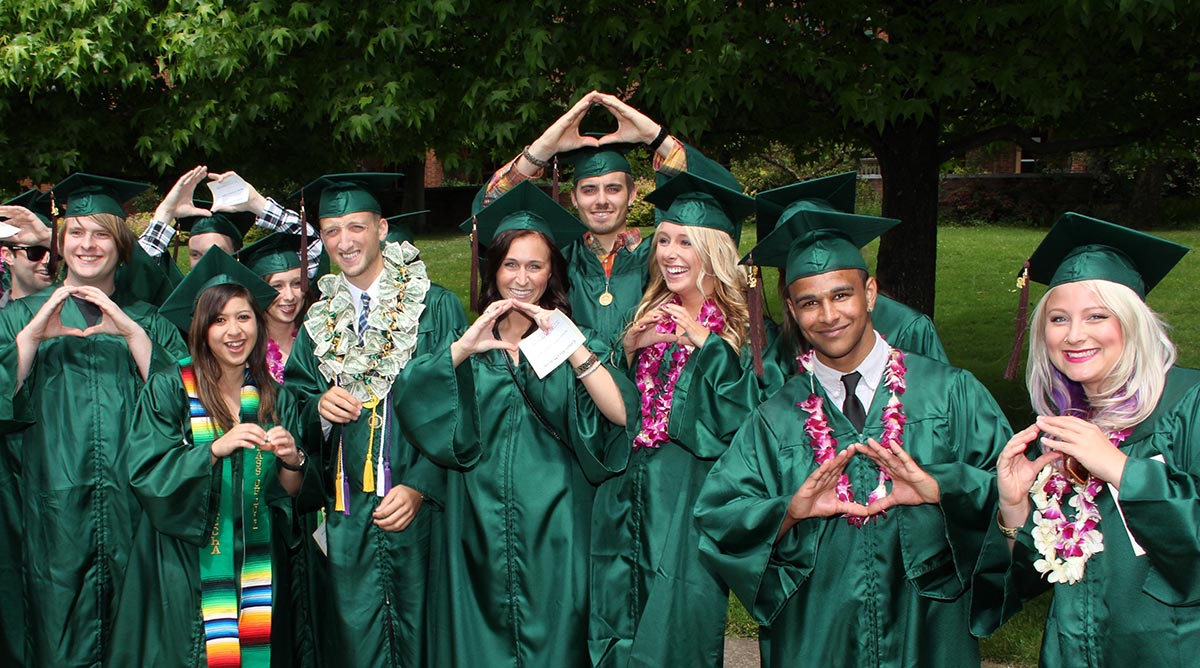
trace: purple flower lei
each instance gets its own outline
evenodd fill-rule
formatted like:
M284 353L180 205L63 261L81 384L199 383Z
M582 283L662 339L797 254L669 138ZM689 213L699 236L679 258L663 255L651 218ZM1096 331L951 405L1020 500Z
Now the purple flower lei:
M642 349L637 358L635 378L640 394L641 429L633 442L633 448L657 448L669 439L668 426L676 384L686 363L693 351L691 347L678 345L672 353L666 376L660 384L658 380L659 370L669 343L661 342ZM713 300L709 299L701 306L698 322L715 334L720 334L725 329L725 318ZM676 325L668 318L663 318L656 324L656 332L666 334L674 332ZM679 296L673 296L667 303L680 304Z
M906 419L900 397L906 391L904 353L894 347L890 352L884 375L884 382L890 391L891 396L882 413L883 433L879 443L890 450L903 445L903 430ZM836 456L839 444L833 437L823 406L824 400L814 392L805 401L795 404L809 414L804 423L818 466ZM843 473L836 486L837 499L844 502L854 502L854 492L848 475ZM881 469L878 475L878 485L868 494L868 504L887 495L886 484L891 478ZM812 373L814 352L810 350L797 360L805 371ZM847 517L847 523L860 528L873 518Z

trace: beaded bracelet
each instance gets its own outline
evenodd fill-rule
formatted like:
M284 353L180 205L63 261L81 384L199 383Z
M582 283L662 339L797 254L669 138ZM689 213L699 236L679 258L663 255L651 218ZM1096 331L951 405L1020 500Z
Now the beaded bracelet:
M587 359L581 364L575 368L576 379L582 379L592 373L598 368L599 360L595 353L591 353Z
M537 158L531 153L529 149L530 147L527 145L522 152L523 157L529 162L539 168L546 168L550 166L550 160L545 160Z

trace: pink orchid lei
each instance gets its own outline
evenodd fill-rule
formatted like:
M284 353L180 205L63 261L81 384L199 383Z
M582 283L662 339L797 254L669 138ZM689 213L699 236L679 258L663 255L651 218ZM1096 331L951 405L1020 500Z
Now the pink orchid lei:
M675 388L683 369L693 350L690 346L677 345L671 356L666 375L661 384L657 383L661 363L670 344L665 341L644 348L638 356L635 375L636 384L640 393L641 428L633 443L633 448L657 448L669 438L667 431ZM725 329L725 318L712 299L705 301L701 307L698 322L715 334L720 334ZM657 332L667 334L674 332L676 324L668 318L664 318L656 324ZM668 303L680 304L679 296L673 296Z
M284 379L284 374L285 364L281 350L277 343L269 337L267 339L267 346L266 359L269 373L278 382L282 384ZM294 329L291 336L293 340L298 332L298 329Z
M902 404L899 398L906 390L904 352L894 348L890 352L884 375L884 382L890 391L891 396L882 413L883 433L879 443L890 450L903 445L903 430L906 420ZM806 400L795 405L809 413L804 425L805 431L809 435L816 462L820 465L836 456L839 444L833 437L823 406L824 400L814 392ZM840 502L855 502L854 492L848 475L843 473L836 486L836 493ZM886 484L891 478L881 469L878 475L878 485L868 494L868 504L887 495ZM807 372L812 373L814 352L810 351L799 358L800 365ZM860 528L872 518L847 517L847 523Z
M1049 583L1075 584L1083 578L1087 561L1095 554L1104 550L1102 533L1097 528L1101 518L1095 499L1104 487L1104 482L1091 475L1085 484L1070 483L1053 463L1044 467L1031 488L1030 493L1036 507L1032 535L1035 547L1043 557L1034 562L1035 569L1046 576ZM1076 510L1073 520L1063 509L1063 499L1069 487L1076 492L1067 504ZM1132 432L1129 428L1108 435L1115 448Z

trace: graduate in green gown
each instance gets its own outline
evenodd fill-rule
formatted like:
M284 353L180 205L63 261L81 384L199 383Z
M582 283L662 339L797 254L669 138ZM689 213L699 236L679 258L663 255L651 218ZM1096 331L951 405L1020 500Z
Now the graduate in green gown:
M26 665L101 665L114 613L113 598L123 582L132 536L142 514L129 489L126 465L128 425L138 391L151 370L169 367L187 351L173 325L156 314L152 306L115 291L114 274L118 265L129 260L137 240L125 225L121 203L145 188L144 184L76 174L54 187L58 202L66 201L66 215L55 242L66 267L66 279L0 310L0 422L5 435L21 428L24 526L38 529L24 532L24 599L26 614Z
M265 326L260 304L271 304L277 292L219 248L209 251L163 305L162 314L188 333L191 355L173 369L151 375L139 399L130 427L129 482L145 514L137 529L128 572L119 600L109 664L124 666L293 666L290 600L278 595L279 576L286 575L287 546L274 525L289 523L287 498L299 491L307 458L280 422L288 400L267 369Z
M279 293L263 313L266 341L265 364L272 378L279 383L284 383L284 370L305 312L312 301L310 296L315 289L315 284L305 279L302 257L306 257L301 235L276 231L237 252L237 259ZM274 590L277 601L286 602L281 608L290 616L285 622L293 634L293 666L316 665L316 629L314 617L320 604L313 582L311 561L320 557L319 548L312 535L321 522L319 511L301 512L293 506L290 513L294 526L275 526L279 539L287 543L287 553L279 568Z
M650 285L623 340L625 359L640 394L630 462L626 473L602 484L594 505L589 650L595 666L718 666L722 664L728 588L701 563L692 509L703 480L751 409L772 390L754 373L749 343L750 314L745 295L747 276L737 260L741 221L753 211L753 200L745 195L731 174L722 168L693 168L669 181L646 198L656 206L660 222L650 243L656 251L650 269Z
M0 216L10 228L9 233L0 235L0 255L7 283L0 297L0 310L14 301L48 287L54 281L49 271L51 222L49 206L39 207L36 202L41 193L34 188L0 205ZM20 432L0 437L0 580L0 600L21 601L23 593L22 524ZM0 606L0 665L23 665L25 626L23 604Z
M442 394L457 395L459 382L471 383L469 372L457 373L450 360L449 345L466 327L465 315L456 295L431 284L415 247L408 243L384 243L388 229L377 195L396 183L397 174L342 174L322 177L304 188L301 200L317 207L322 241L342 271L318 281L322 298L308 312L285 369L285 387L303 402L294 422L285 423L312 456L320 474L307 476L298 503L299 510L323 510L326 523L317 532L322 541L322 557L312 563L314 589L321 602L316 621L320 660L325 665L408 667L426 664L424 642L431 528L440 520L446 473L413 445L419 437L438 449L453 451L454 445L441 443L473 432L472 414L453 402L441 401ZM423 382L409 381L419 371Z
M759 193L755 198L758 239L762 240L777 227L791 220L807 229L818 229L831 211L854 215L858 172L846 173L814 179ZM888 343L907 352L915 352L939 361L949 362L932 320L926 315L881 293L877 297L871 316L873 325ZM775 350L765 352L768 357L791 360L808 348L790 320L785 316L782 335ZM782 272L779 277L779 291L785 303L788 285Z
M523 338L550 325L552 317L570 318L564 262L556 247L577 238L585 230L572 215L526 181L476 215L478 244L487 248L481 315L450 349L454 363L474 376L474 393L459 401L477 414L478 434L471 450L457 453L459 471L448 473L445 520L438 531L441 554L433 577L430 664L439 668L489 666L587 666L588 546L594 485L624 467L628 454L624 426L626 401L617 380L587 347L573 342L567 361L540 377L516 343ZM625 383L625 394L632 400L632 388Z
M656 176L661 182L687 169L690 160L704 160L696 150L678 141L661 125L613 95L592 91L585 95L527 147L523 152L495 173L478 197L477 208L490 203L523 180L540 178L549 167L556 185L558 167L572 167L571 202L588 231L578 240L562 247L571 284L569 298L575 323L592 331L591 346L604 356L619 348L620 340L645 289L652 247L641 239L639 228L628 228L627 215L638 194L626 153L636 146L645 145L653 157ZM618 122L617 129L606 135L580 132L580 123L591 109L602 110Z
M995 496L991 468L1011 431L997 403L970 373L889 345L871 325L877 290L858 248L896 223L830 211L820 229L806 229L798 220L785 223L760 242L753 252L756 263L783 267L789 287L787 311L813 350L804 356L801 370L753 413L704 483L696 508L704 558L722 575L759 624L763 666L978 666L979 646L968 630L968 586Z
M1046 621L1040 664L1047 667L1114 668L1120 666L1194 667L1200 650L1200 422L1200 372L1175 366L1176 351L1160 318L1144 303L1145 296L1188 251L1186 247L1117 225L1069 212L1056 223L1028 262L1028 279L1050 286L1032 315L1026 380L1038 419L1011 439L997 462L999 498L976 573L972 611L973 631L988 636L1021 607L1021 602L1053 587L1053 597Z

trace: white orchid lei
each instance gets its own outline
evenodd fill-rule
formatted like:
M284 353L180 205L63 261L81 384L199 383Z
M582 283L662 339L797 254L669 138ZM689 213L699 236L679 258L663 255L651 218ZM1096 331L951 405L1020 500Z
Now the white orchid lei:
M1053 463L1041 470L1029 492L1036 508L1033 518L1035 526L1032 531L1035 549L1043 556L1034 563L1035 570L1046 576L1049 583L1075 584L1083 578L1087 561L1095 554L1104 550L1103 536L1098 527L1101 517L1095 499L1104 487L1104 482L1090 474L1085 484L1069 482ZM1069 518L1061 503L1069 487L1075 492L1067 504L1076 510L1074 518ZM1129 429L1110 434L1110 440L1116 448L1130 433Z
M318 283L322 293L330 296L313 304L306 317L305 327L314 343L314 353L319 361L319 371L326 380L336 383L364 403L386 396L396 377L411 359L417 343L418 321L425 307L424 300L430 286L425 263L416 259L419 250L407 242L387 243L382 251L384 266L379 288L379 297L368 312L367 329L360 344L356 335L355 308L347 280L341 275L325 275Z

